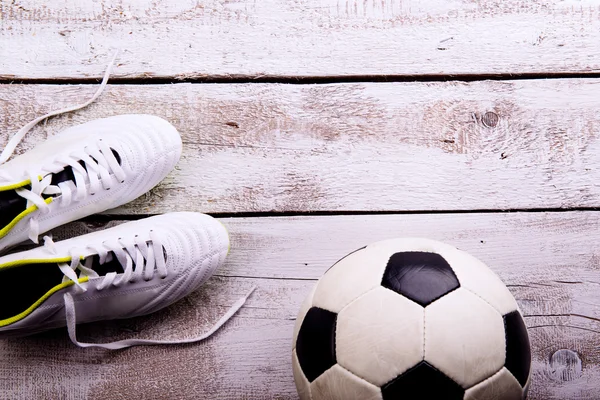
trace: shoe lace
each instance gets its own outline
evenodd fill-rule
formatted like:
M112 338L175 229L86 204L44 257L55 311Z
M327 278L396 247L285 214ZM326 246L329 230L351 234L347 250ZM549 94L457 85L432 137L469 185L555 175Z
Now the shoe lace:
M133 283L142 279L148 281L152 279L156 273L159 277L165 279L168 275L164 249L160 239L151 230L147 240L137 236L132 239L126 240L121 238L105 241L98 245L89 245L84 250L73 248L68 252L71 260L70 264L64 263L57 264L64 275L63 282L71 281L83 291L86 291L85 287L80 283L80 279L85 277L102 279L95 289L102 290L112 285L116 287L126 283ZM110 261L115 257L123 268L123 273L110 272L101 277L93 268L94 257L84 255L90 253L98 256L100 265ZM57 253L54 241L48 236L44 236L44 246L53 254ZM80 273L79 277L76 272L78 269Z
M115 255L124 268L124 272L120 275L114 272L108 273L98 285L96 290L101 290L111 285L117 286L129 282L134 282L138 279L151 279L156 271L161 278L166 277L168 273L163 248L159 239L150 231L150 241L137 238L128 242L121 239L104 242L99 246L88 246L88 249L94 251L99 257L100 264L110 261L111 253ZM82 348L95 347L113 350L121 349L141 345L162 345L195 343L207 339L217 331L239 311L257 287L252 287L250 291L236 302L208 331L195 337L183 339L165 340L137 339L129 339L105 343L87 343L78 341L76 334L76 310L75 303L71 294L66 292L63 296L68 333L71 340L74 344ZM98 274L91 268L91 257L86 258L82 265L82 252L73 249L70 253L72 259L71 264L58 264L65 277L63 281L71 280L83 290L87 290L79 283L79 279L75 271L80 269L80 276L86 276L92 278L99 278ZM46 247L52 252L56 252L52 238L44 237Z
M44 167L42 171L26 171L25 175L30 179L32 189L16 188L16 193L27 200L27 208L34 205L41 211L30 218L29 237L33 242L38 243L39 229L38 219L40 214L48 214L50 208L44 196L61 196L61 205L66 206L72 202L73 196L77 200L83 200L89 193L94 194L100 189L100 184L107 190L114 186L115 178L122 182L125 178L125 174L112 151L102 140L98 140L95 147L89 146L82 151L74 152L66 156L54 160L52 164ZM92 97L84 103L51 112L35 119L24 126L10 139L0 154L0 165L4 164L13 154L17 146L29 131L40 122L50 117L78 110L87 106L95 101L101 94L106 86L112 67L117 56L117 52L109 63L100 86ZM56 173L69 166L72 168L75 179L74 187L67 182L62 182L57 185L52 185L52 173ZM4 171L0 171L0 179L11 181L16 180ZM89 188L85 187L89 182Z
M71 340L74 344L82 348L97 347L112 350L116 350L141 345L161 345L184 344L194 343L202 341L210 337L216 332L239 311L256 288L252 287L250 291L245 296L241 298L235 303L230 308L208 331L195 337L183 339L167 340L135 339L128 339L106 343L86 343L78 341L76 335L76 313L74 301L71 295L67 293L64 297L66 317L68 333Z

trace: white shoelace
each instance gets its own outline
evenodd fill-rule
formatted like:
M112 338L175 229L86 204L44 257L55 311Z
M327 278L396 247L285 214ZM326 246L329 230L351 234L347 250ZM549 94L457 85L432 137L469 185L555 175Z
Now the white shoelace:
M125 180L125 174L109 147L98 140L96 149L86 147L86 151L76 152L55 161L50 166L45 166L43 171L26 171L26 176L31 180L31 189L16 189L17 194L27 200L27 209L34 204L40 210L40 214L46 214L51 210L43 196L61 196L61 205L65 206L70 204L74 194L76 200L81 200L87 196L86 184L89 183L89 193L94 194L100 189L100 180L104 189L109 189L118 181ZM0 165L4 164L13 154L17 146L29 131L39 123L50 117L81 109L92 103L100 96L107 84L113 64L117 56L117 51L108 65L101 83L94 95L87 101L81 104L54 111L35 119L24 126L11 138L0 154ZM72 166L75 182L74 186L64 181L58 185L51 185L52 176L47 174L55 173ZM39 229L38 214L32 216L30 220L29 237L33 242L38 243ZM15 179L4 172L0 170L0 180L5 180L14 184ZM78 161L84 161L86 168L82 166ZM40 176L44 176L43 180L39 180Z
M92 268L94 259L87 256L83 264L81 262L83 254L93 254L98 255L100 265L113 260L113 254L125 271L121 274L114 272L107 273L97 286L97 290L102 290L112 285L118 287L127 283L133 283L142 279L146 281L151 280L156 272L161 279L167 277L168 272L161 242L151 230L147 241L137 237L132 240L115 239L106 241L99 245L87 245L87 251L81 251L75 248L70 249L71 264L60 263L59 268L64 273L63 282L71 281L83 291L87 290L79 281L83 277L92 278L101 278ZM55 244L49 236L44 236L44 245L49 252L57 254ZM75 271L80 270L79 278Z
M117 240L106 242L99 246L93 246L87 247L98 255L100 264L111 260L113 253L124 268L124 273L120 275L114 272L107 273L96 289L101 290L111 285L117 286L134 282L139 279L150 280L156 271L160 277L166 277L168 273L160 240L151 232L149 242L139 239L128 242ZM63 296L68 333L72 342L79 347L95 347L114 350L140 345L162 345L195 343L206 339L210 337L239 311L256 288L254 286L245 296L240 299L217 321L210 330L198 336L185 339L169 340L129 339L106 343L87 343L78 341L76 335L76 316L75 303L71 294L66 292ZM80 277L101 278L91 267L92 257L87 257L82 266L80 252L73 250L69 253L72 258L71 264L58 264L65 277L63 281L74 281L83 291L87 290L79 283L79 279L75 271L80 269ZM54 243L50 237L44 237L45 245L51 252L55 253Z
M83 348L94 347L102 348L112 350L116 350L139 345L157 345L184 344L195 343L207 339L217 331L239 311L256 288L254 286L245 296L241 298L214 324L210 330L198 336L192 338L172 340L131 339L122 340L108 343L89 343L79 342L76 337L76 314L74 302L72 297L69 293L64 295L65 307L67 323L67 327L70 339L76 345Z

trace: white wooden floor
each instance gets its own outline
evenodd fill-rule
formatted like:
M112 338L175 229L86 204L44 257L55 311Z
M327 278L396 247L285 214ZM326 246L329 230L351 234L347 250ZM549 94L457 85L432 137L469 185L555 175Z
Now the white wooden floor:
M81 335L84 340L108 341L127 337L191 337L208 326L253 285L259 287L244 309L214 337L201 344L176 347L143 347L115 352L76 349L61 330L29 338L0 342L0 399L297 399L292 378L290 350L293 325L299 304L320 275L338 258L358 247L377 240L399 236L424 236L449 242L480 257L505 280L523 310L533 346L534 368L530 399L600 399L600 105L600 0L296 0L187 0L158 2L153 0L0 0L0 146L26 122L51 110L88 99L115 49L122 48L111 84L98 102L83 110L52 119L32 132L18 149L21 153L63 128L100 117L126 113L154 113L171 121L184 137L184 153L178 168L158 188L128 206L56 230L55 237L65 238L141 216L179 210L202 211L221 217L232 233L232 252L226 266L199 292L154 316L82 326Z

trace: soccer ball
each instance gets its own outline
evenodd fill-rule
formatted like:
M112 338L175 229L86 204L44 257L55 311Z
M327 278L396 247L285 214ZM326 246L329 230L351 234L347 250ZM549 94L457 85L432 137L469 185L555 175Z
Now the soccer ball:
M428 399L508 400L525 399L530 377L531 352L527 331L515 300L501 280L484 264L472 256L449 245L427 239L393 239L372 244L349 254L331 267L319 281L305 301L298 316L293 341L292 363L295 381L301 400Z

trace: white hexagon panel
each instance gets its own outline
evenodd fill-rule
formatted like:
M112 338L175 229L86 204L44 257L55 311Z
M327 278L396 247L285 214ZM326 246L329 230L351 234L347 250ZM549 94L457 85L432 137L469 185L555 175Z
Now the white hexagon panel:
M422 360L423 356L423 308L412 301L392 291L382 287L377 287L357 299L341 311L338 316L336 336L337 362L352 373L378 386L382 386Z
M518 309L517 303L512 295L500 278L486 265L481 261L475 257L465 252L452 247L451 249L443 252L442 255L451 266L453 270L460 282L461 287L466 288L480 297L490 304L502 315L509 313Z
M517 379L505 368L503 368L494 375L472 387L465 392L464 400L516 400L523 399L525 394L523 389Z
M323 276L319 281L313 299L313 306L318 307L336 313L340 312L344 307L361 295L374 288L380 285L384 270L391 253L388 251L374 251L368 247L364 247L351 253L332 266Z
M459 288L434 302L425 308L425 361L429 363L466 389L493 375L503 367L505 362L506 348L503 319L496 309L479 297L465 289Z
M349 400L382 400L381 389L360 378L346 370L339 365L335 365L313 382L310 387L311 393L314 399L325 400L336 400L340 399Z

